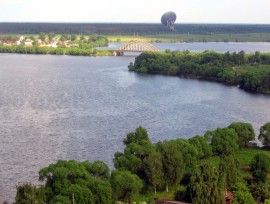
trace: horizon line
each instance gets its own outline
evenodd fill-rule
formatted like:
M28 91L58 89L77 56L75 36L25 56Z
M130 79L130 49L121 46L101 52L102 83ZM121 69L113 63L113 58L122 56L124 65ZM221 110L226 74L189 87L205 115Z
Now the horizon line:
M5 21L1 22L0 20L0 24L3 23L46 23L53 24L57 23L64 24L162 24L159 22L76 22L54 21L56 22L50 21ZM265 23L227 23L221 22L223 23L215 22L177 22L174 24L208 24L225 25L270 25L270 22L269 24Z

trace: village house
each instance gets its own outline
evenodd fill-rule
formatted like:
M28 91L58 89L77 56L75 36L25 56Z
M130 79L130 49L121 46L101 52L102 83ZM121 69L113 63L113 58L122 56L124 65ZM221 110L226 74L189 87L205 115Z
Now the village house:
M53 47L56 48L57 46L57 42L56 41L54 42L50 42L46 45L49 47Z
M27 46L32 46L33 44L32 45L33 41L34 40L32 40L28 38L28 39L25 40L24 45Z
M9 40L5 42L4 45L9 46L13 45L12 44L12 41L9 41Z

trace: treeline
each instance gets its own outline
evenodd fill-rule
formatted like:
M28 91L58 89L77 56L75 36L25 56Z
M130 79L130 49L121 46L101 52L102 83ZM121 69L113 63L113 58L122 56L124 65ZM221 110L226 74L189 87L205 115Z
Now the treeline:
M114 52L107 50L98 50L92 47L92 48L69 47L60 47L56 48L48 47L42 47L34 46L30 47L20 46L1 46L0 44L0 53L9 53L28 54L43 54L62 55L68 55L87 56L112 56Z
M207 79L208 80L213 80L227 84L234 85L238 85L243 89L248 91L269 92L270 88L270 53L265 54L258 52L254 54L247 54L243 51L236 53L237 52L232 53L228 52L223 54L212 51L207 51L200 53L192 53L188 51L170 51L168 50L164 52L151 53L147 52L140 55L135 59L135 64L131 63L129 66L129 70L144 73L154 74L175 75L183 77Z
M174 192L174 199L182 201L191 202L195 204L212 204L223 203L226 189L234 193L233 203L254 204L255 201L268 203L270 196L270 183L267 175L270 171L270 155L261 152L250 159L250 170L243 171L236 155L237 151L249 151L249 141L256 139L252 125L248 123L236 122L227 127L205 132L204 136L196 136L187 140L181 138L173 140L160 142L153 144L150 140L146 130L142 127L138 127L135 132L129 133L123 141L125 146L124 151L115 153L114 160L115 169L111 174L107 165L101 161L90 162L60 161L39 170L39 180L45 183L41 186L35 186L29 183L17 186L16 203L20 204L29 203L69 203L107 204L121 201L131 204L136 194L154 194L158 191L167 191ZM260 130L259 138L265 145L270 146L270 123L266 123ZM154 196L145 201L152 204Z
M171 33L167 28L158 23L157 24L131 23L122 23L124 24L116 23L0 23L0 28L1 34L8 34L12 33L21 34L37 34L41 32L49 33L50 32L54 32L58 34L91 34L96 33L100 34L117 35L121 34L126 35L133 35L134 33L142 35L152 34ZM176 24L176 30L172 33L181 34L196 34L231 33L270 33L270 25L248 25L238 24L240 25L232 24Z

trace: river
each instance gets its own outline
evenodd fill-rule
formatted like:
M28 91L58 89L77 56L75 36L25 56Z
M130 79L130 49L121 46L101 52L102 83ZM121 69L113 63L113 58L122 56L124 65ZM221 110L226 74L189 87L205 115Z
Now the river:
M154 142L167 139L184 138L189 138L198 134L202 135L205 131L226 126L235 121L252 122L257 134L260 126L270 121L270 95L248 93L238 88L211 82L165 76L142 75L128 71L127 65L135 60L132 56L115 57L83 57L39 55L0 54L0 204L5 200L12 201L16 191L16 184L24 182L36 182L38 178L38 171L43 167L60 159L91 160L102 160L112 167L112 159L115 152L124 150L122 142L128 132L134 131L137 126L144 126L148 131L150 139Z

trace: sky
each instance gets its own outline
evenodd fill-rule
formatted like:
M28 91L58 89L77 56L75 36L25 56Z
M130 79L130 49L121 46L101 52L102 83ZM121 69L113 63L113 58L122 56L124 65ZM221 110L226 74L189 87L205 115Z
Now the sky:
M128 23L159 23L162 14L168 11L173 11L177 14L177 19L176 23L232 23L255 24L270 24L270 17L269 13L270 5L270 0L132 0L56 0L0 0L0 22L76 22L99 23L105 22Z

